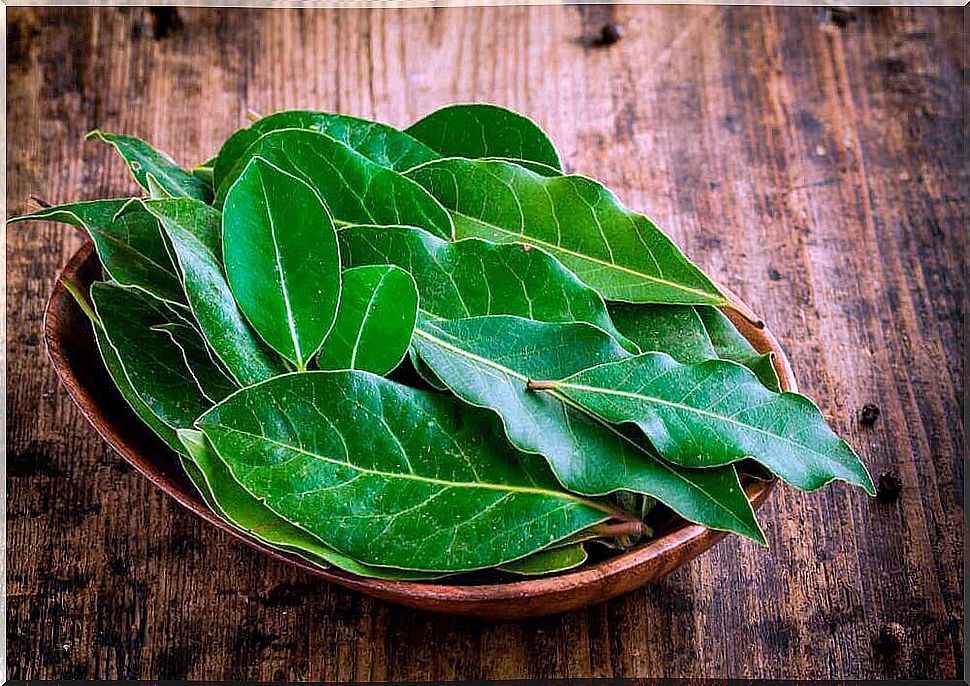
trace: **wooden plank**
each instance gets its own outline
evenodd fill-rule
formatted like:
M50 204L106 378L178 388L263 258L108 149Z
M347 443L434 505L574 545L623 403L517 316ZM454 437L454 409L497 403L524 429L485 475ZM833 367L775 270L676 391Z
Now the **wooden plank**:
M556 139L569 169L602 178L631 206L645 209L704 267L752 304L789 348L801 384L877 473L894 472L904 483L899 501L881 504L837 485L811 497L782 487L764 511L771 549L731 539L661 583L600 607L523 624L480 624L414 614L312 580L265 559L197 522L130 471L88 429L58 387L39 340L43 302L57 270L80 241L71 231L48 223L14 227L8 234L8 641L11 678L152 678L368 680L657 676L804 677L955 677L962 661L963 457L967 448L961 421L967 259L963 213L968 198L961 156L968 130L961 111L964 21L959 9L865 9L840 20L812 7L529 7L384 10L177 10L177 17L142 9L11 9L8 18L8 212L20 212L29 193L53 202L133 192L123 167L106 147L79 141L94 126L144 136L188 165L204 159L253 109L264 113L291 106L333 109L401 125L448 102L487 99L533 115ZM624 38L608 49L583 41L609 20L624 26ZM892 621L906 634L897 651L877 646L880 628ZM856 414L869 402L880 405L881 417L873 428L860 427Z

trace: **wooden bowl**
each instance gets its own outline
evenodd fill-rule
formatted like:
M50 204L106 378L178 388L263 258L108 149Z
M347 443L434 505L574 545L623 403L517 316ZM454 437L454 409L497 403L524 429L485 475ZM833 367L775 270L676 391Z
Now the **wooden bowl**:
M611 599L659 579L706 550L726 535L715 531L679 519L659 536L624 553L559 575L500 583L422 583L368 579L334 569L319 569L296 556L267 547L225 523L209 510L179 466L174 454L131 410L115 388L98 354L90 323L58 279L46 307L44 329L48 353L58 375L79 410L106 442L151 482L207 522L273 558L287 562L316 577L389 601L421 610L487 619L517 619L559 613ZM782 389L795 390L797 386L788 361L777 341L763 325L751 324L756 319L742 302L730 295L737 306L724 312L759 352L773 351ZM60 274L86 290L102 273L91 243L85 244L71 259ZM754 481L746 486L746 492L755 509L765 501L775 481Z

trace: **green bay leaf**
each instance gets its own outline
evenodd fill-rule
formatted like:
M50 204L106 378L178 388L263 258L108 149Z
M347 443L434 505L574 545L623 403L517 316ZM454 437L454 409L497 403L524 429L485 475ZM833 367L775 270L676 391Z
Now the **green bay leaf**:
M158 418L154 412L141 399L128 379L118 354L106 337L103 327L92 306L75 284L67 281L61 281L91 322L98 350L107 371L123 399L136 414L161 440L178 453L185 453L184 447L173 429Z
M608 303L608 310L613 322L622 333L636 343L643 352L665 352L681 363L692 364L715 358L732 360L749 367L769 390L780 392L779 380L773 366L771 353L760 354L719 309L708 306L691 306Z
M307 183L325 200L335 220L340 224L401 224L420 227L445 238L451 238L453 229L449 213L421 186L405 176L376 163L328 135L301 129L285 129L266 133L250 146L239 164L244 166L252 158L258 156ZM217 204L221 203L236 177L231 174L221 183Z
M157 421L148 423L158 433L158 422L166 427L163 438L172 446L180 445L173 435L175 429L188 427L213 404L197 383L198 376L208 369L208 375L217 374L199 333L191 326L168 327L173 324L189 324L186 316L173 307L138 288L97 281L91 288L91 298L110 351L101 350L113 379L118 375L113 368L115 357L128 383L118 385L128 387ZM218 386L211 386L208 391L215 394ZM142 411L132 403L136 412L143 416Z
M418 228L397 226L350 226L341 230L338 235L343 261L349 265L393 264L412 273L420 293L422 311L433 316L451 319L498 314L516 315L541 321L558 322L580 321L595 325L612 335L626 347L635 352L641 351L614 327L602 298L545 251L514 244L497 245L478 239L467 239L456 242L445 241Z
M407 172L407 176L424 186L452 213L456 238L477 237L500 243L518 242L537 246L549 252L607 300L677 304L726 304L726 300L705 274L685 257L676 245L645 216L626 209L608 189L593 180L579 176L543 177L511 162L452 158L426 163Z
M338 552L307 532L278 516L242 487L212 449L200 430L180 429L177 433L187 456L186 471L212 510L232 525L267 545L294 553L321 567L333 566L358 575L376 578L407 580L426 580L440 575L368 566Z
M815 490L836 479L863 487L870 495L874 493L870 475L854 451L827 426L818 408L805 396L795 393L774 393L766 389L749 369L730 361L710 360L694 365L683 365L664 353L646 353L642 355L586 369L548 386L556 392L576 401L610 423L635 423L665 459L692 469L726 465L750 456L787 482L803 490Z
M319 368L334 370L361 370L383 375L397 367L403 359L410 345L418 308L418 293L412 275L397 266L376 264L347 269L342 273L343 285L336 320L317 357Z
M555 393L538 393L528 389L529 380L567 377L589 366L630 357L606 332L582 323L548 323L507 316L492 316L453 320L435 319L420 315L412 344L424 363L462 400L477 407L489 408L501 417L507 436L518 449L543 455L560 481L572 491L586 495L602 495L626 490L655 497L686 519L716 529L733 531L763 543L764 538L733 467L705 470L687 470L663 461L648 447Z
M545 132L529 118L500 106L480 103L450 105L430 113L405 129L405 133L421 141L444 157L484 158L489 157L509 158L536 162L561 171L562 166L554 145Z
M351 116L323 111L301 110L289 110L274 113L258 120L249 127L238 131L225 142L216 159L213 170L213 179L217 186L229 177L245 156L247 149L263 135L269 132L286 129L305 129L324 134L344 144L378 165L397 171L404 171L424 162L439 158L439 154L418 140L388 125Z
M585 546L581 543L575 543L567 545L556 547L538 552L516 561L501 566L500 570L524 576L536 576L566 571L582 565L588 558Z
M248 385L288 371L285 364L259 337L248 323L233 296L224 272L222 256L221 215L217 210L197 200L182 198L144 201L143 205L159 222L173 250L189 305L202 333L217 357L235 379L242 385Z
M315 190L298 178L259 157L253 157L228 192L223 211L222 237L225 268L232 294L248 320L269 346L303 370L320 347L334 323L340 296L340 256L333 219L326 204Z
M146 403L142 401L138 393L127 378L119 356L105 335L100 325L94 323L94 332L98 349L109 375L125 401L142 421L171 448L177 452L184 452L184 448L178 439L175 430L159 418Z
M202 416L197 423L237 481L274 511L341 552L370 565L429 571L464 571L504 564L550 545L617 514L605 506L582 499L561 489L540 459L517 452L503 441L496 441L494 416L466 407L446 396L419 391L368 373L315 371L281 376L240 391Z
M152 177L156 186L172 197L191 197L207 203L212 200L212 187L202 179L183 169L167 155L156 149L137 137L94 130L86 136L86 140L100 140L113 146L126 163L133 177L142 188L149 192L153 190L148 177Z
M104 270L113 280L121 284L141 287L163 299L178 302L184 299L179 278L164 243L157 221L149 213L126 210L137 199L119 198L66 204L43 209L10 219L9 223L37 220L46 220L66 223L86 231L93 242Z
M217 189L226 180L237 174L245 160L247 151L260 137L270 132L288 129L304 129L324 134L344 144L376 164L391 170L403 172L425 162L451 155L443 155L410 135L389 125L338 113L308 110L289 110L271 114L255 121L250 127L238 130L224 144L213 164L209 164L207 177ZM510 158L510 160L544 176L556 176L562 173L558 167L534 160ZM508 146L497 146L496 149L507 149ZM203 174L206 168L197 168ZM485 155L490 158L502 156Z
M221 366L210 350L200 332L185 319L164 324L158 324L151 327L153 331L165 333L180 350L185 364L196 384L206 398L214 404L229 395L239 387ZM197 360L203 360L203 365L196 364Z

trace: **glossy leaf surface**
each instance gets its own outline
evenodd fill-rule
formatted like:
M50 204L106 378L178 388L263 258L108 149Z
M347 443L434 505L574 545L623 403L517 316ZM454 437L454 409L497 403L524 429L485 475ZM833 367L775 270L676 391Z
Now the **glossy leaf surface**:
M529 118L501 107L489 104L458 104L441 108L423 117L405 130L407 134L423 142L444 157L464 157L468 158L501 157L534 161L561 171L561 163L555 147L545 132Z
M185 323L184 316L165 303L138 289L99 281L92 286L91 297L96 312L102 324L104 335L117 358L131 387L148 410L163 424L171 430L188 427L212 404L197 384L196 375L214 364L204 351L204 344L191 327L180 327L176 335L195 334L196 340L188 339L180 344L173 340L173 332L164 328L174 323ZM185 364L188 355L191 368ZM166 441L172 443L170 433Z
M501 418L507 435L518 449L544 455L561 482L572 491L588 495L599 495L626 490L653 496L687 519L717 529L734 531L763 542L764 538L732 467L713 470L684 470L659 459L646 445L636 442L608 424L598 421L554 393L540 393L527 389L529 379L564 378L593 364L630 357L606 332L584 324L549 324L504 315L456 320L434 320L420 315L413 344L424 362L456 395L472 405L493 409Z
M388 125L341 114L322 111L302 110L289 110L271 114L256 121L248 128L239 130L225 142L216 159L213 171L213 180L218 185L224 181L244 157L248 148L263 135L272 131L287 129L306 129L324 134L346 145L378 165L397 171L403 171L427 161L439 158L439 154L418 140Z
M248 320L271 348L303 370L333 326L340 297L340 257L333 220L325 203L309 185L257 156L251 160L228 192L223 212L222 239L226 272L233 295Z
M316 372L285 375L242 390L205 414L197 423L236 479L274 511L340 551L367 564L431 571L458 571L488 567L518 559L611 516L605 509L561 490L537 458L516 452L503 441L496 441L494 417L462 406L448 397L421 392L365 372Z
M101 322L88 299L71 281L61 281L91 323L97 348L107 371L123 399L136 414L158 437L176 452L183 453L184 449L174 430L159 419L143 401L128 379L119 357L105 335Z
M113 146L126 163L133 177L140 186L147 191L151 191L148 176L152 176L157 185L172 197L190 197L205 202L211 201L212 197L211 187L203 180L183 169L170 157L138 138L133 136L103 132L96 130L86 135L88 140L100 140Z
M874 491L868 472L853 450L826 425L820 411L807 397L794 393L773 393L764 388L751 371L736 363L712 359L696 365L683 365L663 353L650 353L587 369L554 384L552 388L612 423L636 423L664 458L681 465L696 468L719 466L751 457L794 486L804 490L815 490L836 479L860 486L872 495Z
M307 130L288 129L267 133L248 148L241 163L258 156L306 182L325 200L335 220L340 224L402 224L424 228L444 238L451 238L453 228L449 214L424 188L401 174L377 164L340 142L326 135ZM231 174L220 186L219 192L222 197L235 179Z
M293 552L319 566L332 566L363 576L392 579L426 579L438 576L394 569L369 567L331 548L315 537L275 514L239 484L213 450L201 432L189 429L180 429L177 434L196 471L193 480L205 499L214 505L214 510L228 522L260 541L274 547Z
M221 216L218 211L198 201L189 199L147 200L144 205L159 221L175 254L188 302L200 329L215 353L233 377L242 385L248 385L287 371L285 364L259 337L246 320L234 298L222 266Z
M11 219L10 223L32 220L48 220L66 223L86 231L94 243L100 262L109 276L120 284L138 286L166 300L179 301L183 299L180 281L164 244L157 221L146 212L126 211L119 215L122 210L133 201L129 197L67 204L43 209Z
M726 301L706 275L683 255L676 245L645 216L626 209L608 189L593 180L579 176L543 177L511 162L451 158L427 163L406 173L426 188L452 213L457 238L477 237L501 243L521 242L545 249L608 300L681 304L721 304Z
M766 387L776 392L781 391L770 353L759 354L734 326L729 319L716 308L707 306L641 305L622 303L608 303L609 314L617 327L644 352L665 352L681 363L694 364L708 359L721 358L735 361L752 369Z
M582 565L588 557L585 547L582 543L574 543L569 545L561 546L538 552L522 559L506 564L500 568L504 571L525 576L536 576L565 571Z
M342 275L343 282L342 293L336 320L317 358L319 368L335 370L361 370L383 375L397 367L405 356L411 341L418 309L418 293L413 279L407 271L391 265L368 265L345 270Z
M498 314L515 315L548 322L588 321L608 332L635 352L640 350L622 336L613 325L601 296L580 281L560 263L542 250L527 249L520 245L496 245L476 238L450 243L417 228L399 227L351 226L338 232L344 262L353 265L388 263L399 266L413 275L421 295L421 309L431 315L451 319Z
M184 452L184 448L178 439L174 429L159 418L146 403L142 401L139 394L128 379L118 354L108 340L100 326L94 324L94 330L96 342L103 361L111 379L126 402L144 423L170 447L177 452Z
M238 385L221 368L217 359L213 357L200 332L192 324L180 319L166 324L158 324L151 327L152 331L166 334L181 352L185 366L191 375L202 394L213 404L218 402L237 389ZM204 364L197 364L201 360Z

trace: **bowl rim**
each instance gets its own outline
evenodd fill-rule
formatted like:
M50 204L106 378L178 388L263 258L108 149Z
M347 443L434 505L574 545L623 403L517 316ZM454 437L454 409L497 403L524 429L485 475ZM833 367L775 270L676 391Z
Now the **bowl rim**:
M186 477L181 482L150 468L152 460L141 457L143 446L134 443L116 431L98 403L77 376L66 351L63 327L52 314L60 307L77 307L61 280L66 278L85 288L90 284L78 276L92 259L97 261L93 243L87 239L59 272L45 307L43 328L48 355L59 379L77 408L102 438L129 464L152 483L202 519L274 559L288 563L319 578L390 601L416 606L414 599L422 599L421 607L434 611L487 617L534 616L582 606L575 603L560 603L553 610L519 613L482 611L481 605L539 599L545 597L560 599L593 583L601 583L625 574L636 576L637 569L663 556L671 556L682 548L687 556L660 572L662 576L719 541L726 533L685 521L659 536L618 555L557 574L496 583L455 584L377 579L363 577L335 568L321 568L296 555L266 545L226 522L207 507ZM797 391L797 385L790 362L774 335L732 291L717 284L732 304L720 309L759 353L773 352L773 363L783 391ZM764 503L777 482L777 477L767 480L754 480L745 487L745 492L755 511ZM623 594L645 582L624 584L592 602ZM467 612L455 609L455 603L475 606ZM135 421L142 422L121 399ZM106 376L102 360L96 361Z

